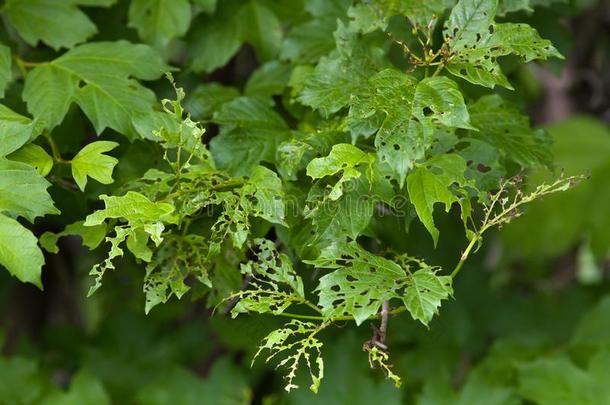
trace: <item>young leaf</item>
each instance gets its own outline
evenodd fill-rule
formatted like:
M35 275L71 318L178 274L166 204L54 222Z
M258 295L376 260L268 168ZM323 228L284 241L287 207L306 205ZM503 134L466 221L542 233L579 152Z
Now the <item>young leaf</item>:
M403 301L413 318L427 325L438 312L442 300L446 299L453 294L452 283L452 278L449 276L437 276L435 270L429 267L425 267L412 273L404 293Z
M470 206L467 194L463 191L463 187L471 185L471 181L466 179L464 174L467 168L465 159L455 154L446 154L437 156L415 169L407 178L407 189L412 203L415 207L419 218L431 235L435 246L438 242L439 230L434 226L433 215L434 206L437 202L444 203L447 213L454 202L460 204L463 217L468 217L470 213ZM453 184L458 184L458 193L452 189Z
M339 144L334 145L329 155L325 157L313 159L307 166L307 175L314 179L318 179L336 174L342 172L341 177L330 192L329 197L332 200L337 200L343 193L343 184L352 179L360 177L361 173L357 168L361 165L368 165L370 172L372 163L375 161L374 155L362 151L358 148L349 144Z
M41 269L44 262L44 257L38 246L36 237L27 229L15 220L1 213L0 214L0 265L4 266L9 272L23 282L29 282L37 286L42 289L41 277Z
M389 164L402 186L408 172L412 167L414 162L424 157L424 153L431 142L435 126L440 125L452 128L471 128L468 111L456 83L444 77L427 78L419 82L413 77L394 69L387 69L370 78L368 91L355 95L352 100L348 121L354 123L367 119L379 112L386 114L374 140L381 161Z
M123 196L115 196L101 195L100 198L105 204L105 208L87 216L84 226L94 226L103 223L105 219L120 218L125 219L130 225L134 227L151 223L164 222L172 223L176 220L173 216L176 207L168 203L153 202L141 194L133 191L129 191Z
M84 191L87 181L87 176L92 178L103 184L109 184L113 182L112 173L114 166L119 162L116 158L103 154L112 150L118 146L119 143L107 141L97 141L89 144L79 151L75 157L71 161L72 174L81 191Z

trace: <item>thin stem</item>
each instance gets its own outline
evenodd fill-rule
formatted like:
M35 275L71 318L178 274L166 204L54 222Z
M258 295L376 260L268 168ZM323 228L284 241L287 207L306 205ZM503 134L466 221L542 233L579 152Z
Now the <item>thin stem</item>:
M48 132L45 132L44 135L45 138L49 144L51 148L52 156L55 163L60 164L70 164L71 162L62 158L58 147L56 143L52 137Z
M389 305L389 300L388 302L387 300L383 302L381 312L380 311L381 322L379 330L380 334L380 343L384 343L387 332L388 321Z
M455 278L463 266L463 265L468 258L468 257L475 245L480 239L481 235L480 233L477 233L472 239L467 247L462 254L459 261L450 275L452 277L450 278Z

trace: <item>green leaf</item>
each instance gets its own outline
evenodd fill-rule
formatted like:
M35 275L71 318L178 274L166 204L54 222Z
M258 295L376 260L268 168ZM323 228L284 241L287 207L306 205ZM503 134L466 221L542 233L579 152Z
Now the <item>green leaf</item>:
M610 401L610 389L607 383L607 372L610 365L610 352L602 350L592 357L587 371L578 367L565 357L541 358L531 363L519 366L519 391L524 398L542 405L571 404L577 403L593 405Z
M44 262L44 258L42 253L38 246L37 239L29 230L22 226L19 222L0 213L0 265L4 266L9 272L23 282L29 282L37 286L42 290L41 275L41 269Z
M71 103L75 101L93 124L99 135L107 126L133 139L137 134L131 121L134 115L151 113L156 98L153 92L141 85L130 77L146 80L156 80L168 68L155 51L146 45L137 45L124 41L85 44L73 49L56 59L35 68L27 74L23 97L28 106L28 110L37 118L45 121L48 128L52 128L62 121Z
M480 131L469 134L474 138L479 139L494 146L504 158L525 167L550 165L552 159L550 151L550 141L544 131L531 128L528 116L521 114L515 106L505 101L498 95L487 95L469 105L472 124Z
M263 65L251 75L246 84L245 91L245 95L251 97L272 97L270 96L281 94L289 80L292 69L290 65L276 61L272 61Z
M47 396L39 403L42 405L76 405L84 403L100 405L109 405L112 403L109 395L105 389L101 381L85 371L79 371L71 380L69 390L66 392L57 391Z
M22 38L30 45L35 46L41 41L55 49L64 48L70 48L79 43L83 42L93 35L97 33L97 28L86 15L78 7L79 5L110 6L115 1L67 0L63 1L49 0L8 0L2 9L9 21L17 30Z
M213 121L221 125L260 129L287 129L287 125L280 115L266 103L260 99L245 97L241 97L224 104L218 112L214 116Z
M285 217L284 194L281 180L276 173L263 166L256 166L251 175L247 185L243 186L242 193L246 196L254 196L254 201L251 205L255 215L273 223L285 225ZM251 204L242 203L247 207ZM251 201L247 197L246 200Z
M447 213L453 204L457 202L461 206L463 218L470 215L470 207L468 194L463 191L463 187L471 185L470 181L466 179L464 174L467 168L465 159L456 154L444 154L435 157L415 169L407 178L407 188L411 202L415 207L418 217L432 236L435 247L438 241L439 231L434 224L433 216L434 204L439 203L444 204ZM459 186L457 193L451 188L455 183Z
M440 125L451 128L471 128L468 111L456 83L445 77L428 78L419 82L414 78L392 68L382 71L370 79L369 88L352 98L348 122L354 124L367 119L381 111L385 116L374 140L381 161L387 163L393 170L401 186L415 161L422 159L431 142L435 126ZM398 104L395 100L402 100Z
M404 292L403 302L411 314L413 318L427 325L438 312L442 300L446 299L453 294L452 283L452 278L449 276L437 276L435 270L429 267L425 267L414 272L409 279L409 283Z
M103 241L107 231L106 224L103 223L95 226L84 226L84 221L78 221L66 226L65 230L58 233L46 232L40 236L39 242L42 248L51 253L58 253L57 241L61 237L73 235L81 237L83 245L92 250L96 248Z
M145 225L151 223L159 223L163 221L171 223L175 220L173 216L175 208L172 204L160 202L153 202L141 194L133 191L129 191L123 196L115 196L101 195L100 198L105 204L105 208L87 216L84 226L93 226L101 224L107 219L120 218L125 220L132 226L136 226Z
M0 213L8 213L15 216L20 216L25 218L32 223L35 218L49 214L59 214L60 212L54 207L53 202L46 190L50 185L48 181L38 174L35 168L27 164L23 163L0 159Z
M193 24L195 28L189 36L189 47L187 53L190 68L196 72L209 73L223 66L235 55L242 45L241 29L240 24L234 9L228 9L232 6L236 6L234 2L227 2L228 6L224 7L225 1L220 4L221 10L215 15L199 21Z
M189 95L185 102L185 108L192 114L194 118L202 120L204 119L208 119L224 104L240 96L239 91L233 87L227 87L215 82L213 83L207 83L197 86Z
M0 158L5 156L17 150L26 143L40 134L41 130L39 125L28 118L17 113L5 106L0 104Z
M321 277L317 291L319 291L319 303L324 315L330 318L338 316L352 316L358 325L378 313L384 301L400 298L413 317L427 326L438 310L442 301L452 295L451 276L436 276L437 268L433 268L420 261L403 256L397 257L398 262L371 253L363 249L355 241L347 244L334 244L324 249L318 259L306 262L321 268L334 269L334 271ZM418 268L412 272L412 267Z
M149 262L146 267L146 273L143 290L145 294L145 313L149 313L157 304L166 303L173 295L179 299L190 290L190 286L185 282L188 277L194 277L201 283L208 287L213 287L209 275L209 269L213 266L207 254L209 248L207 239L197 234L179 235L181 236L168 235L159 249L155 250L152 259L140 258Z
M527 62L536 59L544 59L561 56L548 40L541 39L536 30L526 24L515 24L511 23L497 24L493 23L497 5L497 0L460 0L453 9L444 29L445 40L453 54L449 59L448 71L457 76L476 84L492 88L497 84L512 89L510 84L502 72L496 60L498 57L513 54L520 56Z
M314 179L318 179L336 174L342 172L341 178L335 185L329 195L330 200L337 200L343 193L343 187L345 182L360 177L361 173L358 169L361 165L368 165L370 172L372 163L376 160L374 154L366 153L351 144L337 144L333 146L329 155L325 157L313 159L307 166L307 175Z
M187 0L134 0L130 2L128 15L129 19L128 26L137 29L139 37L148 43L158 48L164 48L174 38L183 36L187 31L189 27L191 19L191 6Z
M49 173L53 167L54 162L52 157L40 146L35 144L28 144L7 156L9 160L25 163L36 168L37 172L43 177L49 174Z
M462 50L474 43L476 43L481 35L490 36L489 28L494 21L497 5L497 0L459 0L452 10L450 15L445 24L444 35L448 40L449 47L454 50Z
M5 91L12 79L12 54L10 48L0 43L0 98L3 98L5 94Z
M87 176L92 178L103 184L109 184L113 182L112 175L114 167L118 162L118 159L104 154L104 153L112 150L118 146L118 143L107 141L96 141L87 145L77 153L71 162L72 174L81 191L84 191L87 181Z
M353 317L358 326L370 317L376 315L379 311L383 302L396 296L396 290L403 286L407 276L404 270L395 262L373 254L363 249L355 242L351 243L337 246L332 245L323 251L319 258L309 262L319 268L328 268L336 270L321 277L317 289L319 293L319 305L323 310L323 314L328 317L348 315Z
M239 12L239 23L240 35L243 41L250 43L255 49L260 60L264 61L268 61L276 57L279 52L282 41L282 26L276 15L267 7L262 4L257 0L246 0Z

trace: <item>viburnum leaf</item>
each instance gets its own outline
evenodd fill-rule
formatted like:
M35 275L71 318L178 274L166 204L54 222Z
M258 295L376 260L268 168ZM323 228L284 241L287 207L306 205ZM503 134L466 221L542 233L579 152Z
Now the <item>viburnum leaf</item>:
M225 65L239 50L243 43L238 15L235 11L239 8L240 3L229 0L224 0L218 3L218 10L214 16L207 16L196 20L193 24L194 28L189 35L187 55L190 67L193 71L198 72L209 73Z
M55 208L52 200L46 189L51 185L45 178L38 174L35 168L27 164L4 159L0 159L0 212L8 213L15 216L21 216L31 222L36 218L48 214L59 214L60 212Z
M401 185L414 162L422 158L431 141L435 126L440 125L452 128L471 128L468 111L456 83L445 77L428 78L419 82L413 77L391 68L382 71L370 79L369 86L366 91L356 93L352 99L348 122L355 123L369 118L380 112L386 114L374 140L380 159L392 168Z
M370 317L378 313L383 302L396 296L396 291L404 284L406 277L405 271L395 262L373 254L363 249L354 241L348 244L333 245L322 251L321 257L308 262L319 268L327 268L335 270L320 278L318 287L319 295L319 305L323 310L324 315L328 317L343 315L349 315L354 317L355 322L359 325Z
M407 286L404 292L403 301L413 318L427 325L438 312L442 300L446 299L453 294L452 283L452 278L449 276L438 276L433 268L429 267L424 267L412 273Z
M262 343L254 357L255 360L263 351L268 351L271 353L266 357L265 362L269 362L281 354L287 356L278 363L277 368L287 368L288 374L284 377L287 382L285 389L288 392L299 387L294 382L299 365L304 363L308 369L312 383L309 388L315 393L318 389L324 374L324 364L321 354L322 342L315 337L318 332L326 326L308 322L304 322L297 320L291 320L282 328L273 331L263 339Z
M75 236L79 236L82 240L83 245L91 249L95 249L103 241L107 231L107 227L105 223L93 226L84 226L84 221L78 221L66 226L65 230L58 233L46 232L40 236L39 242L42 248L51 253L58 253L57 241L62 237L74 235Z
M11 49L3 44L0 44L0 98L4 98L5 91L8 85L12 79L12 58Z
M41 269L44 262L44 257L38 246L36 237L27 229L21 225L18 221L0 213L0 265L4 266L9 272L23 282L29 282L37 286L42 289L41 277Z
M402 256L397 257L398 261L391 260L368 252L354 241L346 244L333 244L324 249L318 258L307 262L319 268L334 270L320 278L319 291L319 303L324 315L330 318L338 316L352 316L358 325L378 313L384 301L400 299L411 314L413 318L427 325L438 311L442 300L446 299L453 293L451 276L436 276L437 268L431 267L421 261Z
M409 19L412 25L427 26L432 21L435 16L441 16L446 9L448 2L444 0L430 0L426 1L408 0L378 0L376 3L385 18L389 18L396 15L404 16Z
M147 265L143 289L145 296L145 312L147 313L158 304L167 302L173 295L179 299L190 290L190 286L184 282L188 276L193 276L206 287L213 287L209 275L209 270L213 265L207 256L208 244L204 237L194 234L176 236L172 235L164 239L163 244L157 249Z
M536 30L526 24L503 23L499 24L494 23L497 6L497 0L460 0L453 9L445 25L444 35L450 50L453 54L450 58L447 68L453 75L463 78L473 83L492 88L497 84L508 88L512 88L496 61L498 57L513 54L520 56L527 62L536 59L546 59L550 57L561 57L550 41L542 39Z
M294 269L290 258L285 254L278 252L274 243L265 239L255 239L252 244L252 251L256 258L240 266L241 273L251 278L248 288L231 296L240 299L230 313L235 317L240 313L254 312L279 314L295 303L301 303L305 300L303 282Z
M101 195L100 198L105 204L105 208L87 216L84 226L92 226L101 224L104 220L114 218L123 218L132 226L137 226L164 221L171 223L175 221L173 217L175 207L169 203L153 202L141 194L133 191L129 191L123 196L115 196Z
M129 26L137 29L139 36L146 42L156 47L160 48L164 47L174 38L183 36L187 31L189 27L191 19L191 6L188 0L134 0L130 2L128 14L129 18Z
M470 133L469 136L478 139L495 147L506 160L512 161L524 167L546 165L550 165L552 160L549 147L550 140L543 130L532 129L528 117L520 113L517 107L508 102L498 95L489 95L482 97L469 105L472 123L479 131Z
M114 167L118 162L118 159L104 154L104 153L112 150L118 146L118 143L107 141L97 141L89 144L79 151L75 157L71 161L72 174L81 191L84 191L87 181L87 177L91 177L103 184L109 184L113 182L112 175Z
M307 175L315 179L319 179L328 176L332 176L342 171L342 174L339 180L332 189L329 195L330 200L337 200L343 193L343 184L352 179L360 177L361 173L357 167L368 165L370 170L371 165L375 160L374 154L364 152L355 146L348 144L337 144L333 146L329 155L325 157L313 159L307 166Z
M439 231L434 224L433 217L434 204L439 203L445 204L445 210L448 212L454 202L460 204L463 218L470 216L470 207L468 194L462 189L472 182L465 177L465 172L467 168L466 161L457 154L445 154L436 156L419 166L407 176L407 188L411 202L415 207L418 217L432 236L435 246L438 241ZM454 185L458 186L454 189Z
M255 49L260 60L265 61L273 59L279 52L281 46L283 33L281 24L277 17L272 10L257 0L245 0L243 5L239 11L239 19L240 35L244 41L252 45Z
M39 40L55 49L64 48L71 48L75 45L86 40L97 32L97 28L89 18L78 7L79 5L90 6L110 6L116 0L66 0L62 1L52 0L7 0L3 7L3 11L12 25L16 28L19 34L29 45L36 46Z
M207 83L197 86L189 95L185 102L185 108L197 119L208 119L224 104L240 96L240 92L236 88L225 86L215 82L213 83Z
M17 113L5 106L0 104L0 157L3 157L15 151L35 137L40 134L42 128L30 119Z
M53 167L54 163L53 158L40 146L32 143L24 146L6 157L11 160L25 163L36 168L37 172L42 176L47 176Z
M277 94L281 94L289 80L292 68L289 64L278 62L280 61L272 61L263 65L251 75L247 83L244 91L246 96L253 97L270 97Z
M37 118L45 121L47 128L52 128L62 121L71 103L75 100L93 124L99 135L107 126L131 138L138 136L132 124L133 117L138 114L150 114L156 98L154 93L130 77L146 80L152 80L161 76L169 68L154 50L146 45L134 44L121 40L116 42L89 43L75 48L56 59L35 68L27 74L23 97L28 106L28 110Z

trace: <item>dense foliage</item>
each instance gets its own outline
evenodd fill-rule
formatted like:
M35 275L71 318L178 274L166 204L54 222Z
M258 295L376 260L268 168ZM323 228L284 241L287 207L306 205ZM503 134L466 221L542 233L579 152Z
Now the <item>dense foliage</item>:
M489 278L468 261L498 227L508 228L492 241L508 248L504 264L518 259L536 268L578 244L579 281L601 283L604 272L595 264L608 253L607 218L591 221L582 206L601 213L610 198L596 196L607 171L610 141L603 125L583 118L558 126L553 133L532 126L522 107L526 102L525 63L565 57L526 20L534 7L554 2L479 0L281 0L136 0L116 3L112 0L6 0L1 10L0 85L4 98L0 108L0 264L20 281L47 288L53 261L77 251L73 235L92 253L78 256L71 272L87 267L88 277L75 276L77 296L87 294L81 331L50 344L65 355L67 340L88 341L64 368L77 370L65 392L49 381L45 367L25 356L0 359L0 381L15 381L0 390L0 400L10 403L108 403L112 399L139 403L248 402L253 375L262 375L265 361L282 372L286 391L306 385L325 402L399 400L401 392L370 378L365 369L370 366L399 388L404 381L419 403L513 403L523 398L546 404L590 395L590 404L610 396L605 381L610 364L608 329L597 329L610 312L606 298L582 320L560 313L544 321L543 308L553 308L542 294L527 298L490 292ZM471 353L482 354L486 338L512 327L532 330L530 339L498 340L473 371L471 361L452 375L456 355L442 351L475 337ZM464 310L497 311L498 329L490 333ZM593 304L594 295L575 288L565 295L576 312ZM176 365L208 355L205 382ZM260 387L267 401L314 401L301 388L284 399ZM537 357L555 338L569 341L557 357ZM567 323L563 330L536 331L535 323L559 321ZM199 345L207 334L222 341L220 352ZM247 354L247 359L216 359L231 350ZM497 286L511 283L506 270L492 279ZM556 220L557 213L566 210L572 222ZM236 367L255 359L253 372ZM575 142L570 135L580 130L589 134ZM532 214L516 220L533 201ZM158 324L180 323L168 332ZM579 187L582 173L593 175ZM128 339L124 354L118 341ZM131 314L134 307L150 316Z

